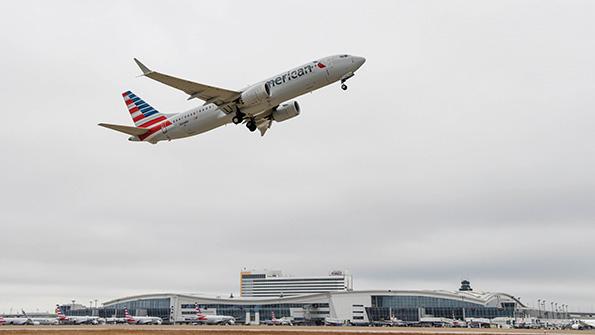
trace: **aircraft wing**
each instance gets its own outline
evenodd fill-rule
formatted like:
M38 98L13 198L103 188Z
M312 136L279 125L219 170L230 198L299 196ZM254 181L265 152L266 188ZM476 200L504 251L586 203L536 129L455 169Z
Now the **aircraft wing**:
M267 130L271 127L272 121L270 118L261 118L256 120L257 127L261 134L261 136L264 136Z
M274 109L270 108L258 114L254 115L254 119L258 130L260 131L262 137L263 136L264 136L267 131L271 127L272 123L272 114L273 110Z
M194 82L153 71L148 68L137 59L135 57L134 60L145 76L169 86L181 90L189 95L188 99L197 98L205 101L205 103L213 103L219 106L232 102L238 98L241 94L241 92L234 91L215 87Z

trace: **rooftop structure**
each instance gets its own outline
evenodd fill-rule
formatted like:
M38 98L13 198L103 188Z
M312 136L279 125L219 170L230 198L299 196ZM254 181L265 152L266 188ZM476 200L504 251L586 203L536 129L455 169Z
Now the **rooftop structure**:
M327 276L292 277L283 275L282 271L276 270L265 270L259 271L254 270L240 272L240 297L277 297L292 296L313 293L349 291L353 289L352 284L352 276L343 271L333 271Z

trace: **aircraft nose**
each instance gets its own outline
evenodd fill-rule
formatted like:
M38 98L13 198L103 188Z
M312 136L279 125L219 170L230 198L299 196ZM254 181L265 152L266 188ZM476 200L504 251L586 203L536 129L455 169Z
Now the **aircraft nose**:
M355 69L359 69L365 62L367 60L363 57L360 57L354 56L354 59Z

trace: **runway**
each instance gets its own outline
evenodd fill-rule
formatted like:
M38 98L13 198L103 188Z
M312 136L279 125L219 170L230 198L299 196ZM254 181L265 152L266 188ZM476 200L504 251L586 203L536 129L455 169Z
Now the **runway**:
M104 325L90 326L0 326L0 335L9 335L13 334L24 335L32 334L71 335L79 334L124 335L139 335L143 334L166 335L212 334L217 335L296 335L355 334L360 335L373 334L424 335L471 335L475 334L486 335L537 335L576 334L595 334L595 331L557 330L494 329L437 328L412 328L408 327L392 328L350 327L299 327L277 326L204 326L174 325L148 326L122 325Z

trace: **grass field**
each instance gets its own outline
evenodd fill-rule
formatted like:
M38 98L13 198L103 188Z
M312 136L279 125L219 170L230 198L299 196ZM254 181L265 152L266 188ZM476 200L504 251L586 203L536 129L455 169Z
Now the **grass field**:
M256 327L237 326L221 327L195 326L144 326L122 325L102 325L98 326L0 326L0 335L36 335L44 334L59 335L91 334L98 335L162 335L245 335L328 335L345 334L368 335L386 334L409 335L430 335L434 334L441 335L470 335L474 334L487 335L532 335L577 334L595 335L595 331L551 330L488 329L430 328L380 328L358 327L286 327L282 326L268 327L264 326Z

